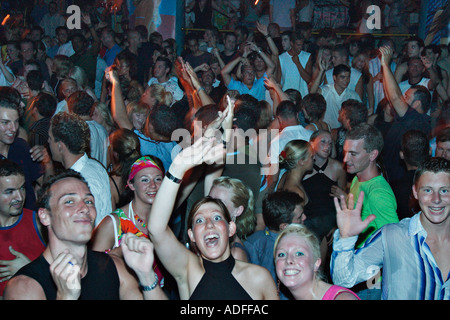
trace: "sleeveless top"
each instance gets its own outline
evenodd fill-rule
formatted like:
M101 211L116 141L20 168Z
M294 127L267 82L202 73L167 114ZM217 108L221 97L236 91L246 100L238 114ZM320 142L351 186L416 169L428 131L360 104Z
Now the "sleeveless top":
M329 178L324 172L328 164L328 159L322 167L318 167L315 163L313 167L318 172L309 178L302 181L303 186L305 190L309 197L309 201L304 209L305 214L308 219L315 217L320 217L329 215L331 213L335 214L335 208L333 198L329 194L332 186L338 183Z
M118 208L115 211L108 215L112 220L114 227L115 243L113 248L119 247L122 238L124 234L128 233L132 233L139 237L150 238L136 227L136 221L132 213L129 218L122 209ZM160 287L164 287L164 279L163 274L159 267L157 261L156 256L153 264L153 268L157 275L159 280ZM129 204L129 212L133 213L132 206L132 201ZM117 222L113 215L116 215L119 219L121 224L117 224Z
M216 263L203 259L203 265L205 269L205 273L192 294L189 300L253 300L250 296L234 277L232 271L235 265L235 260L231 254L225 261Z
M19 218L13 225L6 227L0 227L0 260L13 260L16 258L9 250L10 245L15 251L22 253L32 261L40 256L45 249L45 244L40 234L36 224L36 212L24 208L22 214ZM3 294L3 292L7 282L8 281L0 282L0 298Z
M119 292L120 282L117 270L114 261L105 253L87 250L87 274L81 280L81 292L79 300L120 300ZM57 288L52 278L50 271L50 265L42 254L41 256L19 270L15 276L20 275L24 275L34 279L41 285L45 293L47 300L56 300Z
M344 292L347 292L353 295L359 300L361 300L354 292L346 288L335 285L332 285L327 291L323 297L322 300L335 300L338 295Z

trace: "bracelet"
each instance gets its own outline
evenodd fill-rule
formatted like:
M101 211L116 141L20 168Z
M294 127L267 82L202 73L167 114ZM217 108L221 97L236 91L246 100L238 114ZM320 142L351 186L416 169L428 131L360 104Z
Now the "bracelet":
M154 290L157 287L158 283L159 280L157 275L155 271L154 276L155 276L155 280L153 284L149 286L143 285L139 283L139 287L142 291L146 292Z
M270 34L268 34L264 37L267 38L271 37Z
M167 171L165 175L167 178L171 180L175 183L180 184L182 180L178 178L177 178L174 176L168 171Z

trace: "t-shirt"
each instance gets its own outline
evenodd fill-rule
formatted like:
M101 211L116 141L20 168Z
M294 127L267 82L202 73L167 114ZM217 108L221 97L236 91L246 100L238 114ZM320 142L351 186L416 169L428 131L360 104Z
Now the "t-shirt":
M374 214L376 217L359 236L356 247L361 247L368 238L377 230L386 224L399 222L397 211L397 205L395 196L389 184L383 176L379 175L367 181L361 182L359 181L357 175L353 178L350 189L350 193L354 195L354 202L356 206L360 191L364 191L364 200L361 215L362 220L365 220L369 215Z
M248 94L254 97L258 100L263 100L265 99L266 89L264 85L264 78L268 75L264 74L264 76L258 79L255 78L252 88L250 90L243 82L235 80L232 77L228 86L227 85L228 90L236 90L241 94Z

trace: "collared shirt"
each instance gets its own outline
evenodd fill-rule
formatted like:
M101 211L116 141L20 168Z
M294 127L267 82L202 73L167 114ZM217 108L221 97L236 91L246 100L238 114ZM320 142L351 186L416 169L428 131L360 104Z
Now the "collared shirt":
M79 172L87 182L91 192L94 197L97 214L95 222L95 227L99 224L103 218L112 212L112 207L110 187L109 177L105 168L96 160L89 158L86 153L82 157L75 162L70 169Z
M353 250L358 236L341 239L339 237L339 230L335 230L331 266L331 272L334 284L340 285L349 288L358 283L369 280L382 268L382 300L450 300L450 274L446 275L442 274L430 249L426 242L427 234L420 221L421 212L410 218L406 218L397 223L389 224L384 226L372 235L361 249Z

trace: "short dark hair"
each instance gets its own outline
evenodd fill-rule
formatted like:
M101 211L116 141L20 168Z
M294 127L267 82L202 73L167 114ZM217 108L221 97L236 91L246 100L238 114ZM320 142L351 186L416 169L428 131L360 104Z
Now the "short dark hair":
M289 191L277 191L269 194L263 201L263 205L262 212L264 221L266 226L271 230L279 231L280 224L286 223L291 224L294 217L294 210L297 205L302 205L303 201L302 197L298 193Z
M86 122L77 115L73 113L61 112L52 117L51 124L51 132L56 142L60 141L64 143L72 154L81 154L89 150L90 142L90 131L89 127Z
M414 176L414 184L416 184L421 176L426 172L438 173L443 172L449 174L450 174L450 161L440 157L433 157L421 163L416 170Z
M384 146L384 142L383 137L380 131L374 126L367 123L360 123L347 132L345 139L348 140L357 140L364 139L364 150L369 153L374 150L378 150L380 154Z
M0 159L0 177L7 177L13 175L18 175L25 176L24 172L21 166L17 163L11 160L7 159Z
M163 61L165 64L166 68L170 69L169 70L169 74L171 72L173 64L172 63L170 59L164 56L159 56L156 60L156 62L161 61Z
M366 106L360 102L354 99L349 99L345 101L344 101L341 106L341 112L345 112L346 115L349 120L350 127L352 128L360 123L367 122L368 120L368 111Z
M175 111L169 107L165 105L160 105L153 108L148 117L156 133L165 137L170 138L173 132L173 131L177 129L177 117Z
M94 105L94 100L87 92L83 91L77 91L73 93L67 98L67 104L69 111L74 113L80 116L89 116Z
M301 107L305 109L308 115L311 119L311 121L315 121L321 119L321 117L325 114L327 105L326 101L322 95L317 93L310 93L303 98L301 102Z
M235 119L233 123L236 127L243 130L244 131L246 131L250 129L255 129L258 121L259 116L256 112L256 111L248 107L241 107L235 112L234 117Z
M30 89L36 91L41 90L42 86L44 82L44 78L42 72L39 70L32 70L28 72L26 79L26 81Z
M426 87L419 85L414 85L409 89L416 89L414 93L413 100L413 102L418 101L422 102L421 103L422 109L426 114L430 108L431 104L431 95L429 91Z
M0 86L0 107L2 107L8 109L15 109L20 115L20 108L21 96L18 90L12 87L8 86Z
M57 106L57 101L56 97L48 93L42 92L39 93L39 94L34 97L32 102L34 107L38 110L39 114L45 118L49 118L53 116Z
M350 73L351 71L350 67L344 64L337 65L339 66L334 67L333 72L333 76L337 76L344 72L346 72Z
M423 131L419 130L409 130L403 134L401 144L401 149L403 153L404 159L405 162L413 166L417 166L421 163L426 160L430 157L429 150L429 141L427 135Z
M71 169L69 169L61 172L56 175L49 177L44 183L41 188L38 192L37 203L37 208L44 208L50 211L51 210L50 205L50 200L51 196L50 187L57 182L66 178L75 178L83 182L89 187L87 182L81 175L81 174Z
M283 100L285 101L280 102L277 108L276 112L276 116L280 117L283 119L291 119L293 118L298 119L298 114L299 110L297 106L292 101L288 100Z

